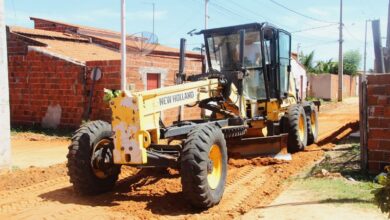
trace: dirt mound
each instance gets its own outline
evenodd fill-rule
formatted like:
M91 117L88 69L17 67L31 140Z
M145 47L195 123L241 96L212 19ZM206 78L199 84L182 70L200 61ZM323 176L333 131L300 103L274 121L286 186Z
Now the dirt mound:
M270 165L288 163L288 161L284 160L274 159L276 158L264 157L257 157L249 159L241 158L235 159L237 158L230 158L228 162L229 166L238 168L249 165L260 166L266 166Z
M8 171L0 175L0 191L17 189L28 186L45 181L66 176L67 170L65 164L54 165L49 167L44 168L32 167L22 170Z
M228 175L224 195L219 205L205 211L192 208L181 191L180 175L177 170L167 169L139 169L122 166L121 176L115 188L110 192L98 196L84 197L79 196L74 193L67 177L65 164L58 165L43 169L39 168L30 168L26 170L17 171L0 176L0 219L20 219L34 217L38 219L48 218L53 219L72 219L76 217L80 219L158 219L162 218L197 219L233 219L254 208L264 206L271 202L289 183L289 179L322 157L323 153L321 147L311 146L306 151L293 154L293 161L283 162L270 158L253 158L249 159L232 157L229 161ZM358 110L355 106L346 106L334 112L326 113L324 118L320 112L320 132L323 138L319 145L321 146L344 135L347 131L345 125L359 115L350 113Z
M11 138L14 140L19 140L38 141L54 141L58 140L65 141L69 141L70 139L70 137L60 136L56 136L54 135L50 136L48 135L31 132L18 132L16 133L12 133L12 134Z

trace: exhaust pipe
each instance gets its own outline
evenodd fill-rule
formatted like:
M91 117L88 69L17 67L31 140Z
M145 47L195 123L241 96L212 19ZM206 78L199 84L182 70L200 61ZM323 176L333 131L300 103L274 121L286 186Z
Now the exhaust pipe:
M180 45L179 70L177 74L176 75L176 84L181 84L183 83L185 79L185 75L184 71L185 67L185 54L186 40L185 38L181 38L180 41ZM182 118L182 114L181 116L182 110L182 106L179 106L178 113L178 117L177 121L180 122Z

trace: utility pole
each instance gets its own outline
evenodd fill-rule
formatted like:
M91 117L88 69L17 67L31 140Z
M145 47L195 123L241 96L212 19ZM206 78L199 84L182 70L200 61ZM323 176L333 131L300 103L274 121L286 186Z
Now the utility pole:
M7 52L6 35L6 31L4 11L4 1L0 0L0 76L2 80L0 80L0 87L2 88L2 92L0 94L0 124L1 122L0 131L0 143L1 141L0 150L0 170L6 170L11 168L11 154L10 131L10 118L9 95L8 72L8 59Z
M340 103L343 99L343 0L340 0L340 11L339 38L339 59L338 74L339 78L338 95L338 100Z
M366 65L367 61L367 30L368 22L372 21L370 20L366 20L365 23L365 38L364 53L364 65L363 80L365 80L365 77L367 73Z
M126 0L121 0L121 90L124 91L126 90L126 46Z
M386 44L387 50L390 54L390 0L389 0L388 13L388 17L387 32L387 40Z
M376 73L385 73L384 57L383 52L382 41L381 37L380 24L380 20L373 20L372 23L373 39L374 43L375 63L375 69Z
M205 18L204 25L204 29L207 29L208 23L208 4L209 0L205 0Z
M385 63L385 68L386 68L385 72L390 73L390 0L389 1L388 11L388 15L387 32L387 38L385 52L386 52Z
M301 45L299 42L297 45L297 59L299 63L299 56Z

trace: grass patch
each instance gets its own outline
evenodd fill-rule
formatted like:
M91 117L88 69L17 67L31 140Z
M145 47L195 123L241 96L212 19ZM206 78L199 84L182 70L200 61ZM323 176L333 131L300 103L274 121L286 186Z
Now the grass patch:
M315 197L322 203L331 203L336 205L340 205L345 204L355 205L361 208L377 209L377 206L373 202L374 196L371 192L375 186L379 186L372 182L363 181L353 182L349 181L345 179L339 178L335 179L321 178L307 178L309 179L300 180L296 183L299 184L299 188L303 188L311 191L315 193Z
M360 146L358 140L349 138L339 142L335 149L331 151L325 153L325 159L314 167L312 169L309 173L309 177L319 172L324 169L332 173L339 173L343 176L347 178L351 177L358 181L367 181L371 182L375 176L371 175L370 176L367 172L363 172L360 167Z
M372 208L377 209L377 207L374 203L374 195L372 194L372 190L380 185L373 182L374 176L362 171L360 167L360 151L359 140L355 138L346 138L337 143L336 147L332 150L325 153L325 157L323 161L318 164L311 169L306 177L296 181L300 188L306 189L312 191L317 199L324 203L331 203L336 205L345 204L356 205L362 208ZM323 169L332 174L338 174L339 177L333 177L327 176L320 178L312 177L321 172Z

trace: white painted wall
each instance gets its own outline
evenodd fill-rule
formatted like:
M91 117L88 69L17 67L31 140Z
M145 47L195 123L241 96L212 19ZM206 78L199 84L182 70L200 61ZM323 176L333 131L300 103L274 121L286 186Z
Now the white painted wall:
M4 0L0 0L0 126L0 162L0 170L10 168L11 164L11 154L10 131L10 119L9 98L8 75L7 53L6 38L6 34L4 17Z
M307 79L306 70L294 59L292 59L291 62L291 71L293 76L294 76L297 88L299 90L298 94L301 99L301 85L302 83L303 93L303 99L307 98L306 97L307 85ZM303 80L301 82L301 76L303 76Z

